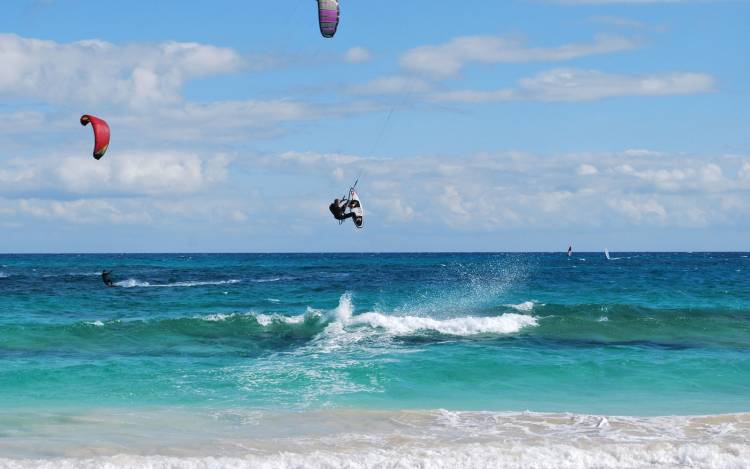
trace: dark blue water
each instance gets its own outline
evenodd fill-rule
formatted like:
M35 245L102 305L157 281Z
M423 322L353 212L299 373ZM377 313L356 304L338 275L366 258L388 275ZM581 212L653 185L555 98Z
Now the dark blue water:
M595 412L626 415L705 414L750 411L750 258L741 253L612 253L609 261L600 253L578 254L571 258L556 254L454 254L42 255L0 255L0 407L4 409L131 408L159 407L277 409L353 408L360 409L433 409L512 411ZM116 288L105 288L99 275L103 268L112 269Z

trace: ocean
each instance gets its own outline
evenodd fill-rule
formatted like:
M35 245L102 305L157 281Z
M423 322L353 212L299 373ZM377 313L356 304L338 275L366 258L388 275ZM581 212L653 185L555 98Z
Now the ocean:
M611 253L610 261L601 253L565 253L343 254L216 254L0 255L0 467L109 468L318 467L441 468L474 467L585 468L750 468L750 260L747 253ZM105 288L99 273L110 268L116 288Z

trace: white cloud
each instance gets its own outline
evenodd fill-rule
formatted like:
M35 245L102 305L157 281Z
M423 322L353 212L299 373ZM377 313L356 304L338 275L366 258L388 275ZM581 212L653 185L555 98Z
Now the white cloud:
M336 117L369 112L382 107L367 103L353 102L321 106L291 99L273 99L268 100L228 101L204 104L186 103L176 106L167 106L152 110L147 114L133 113L126 115L116 115L111 117L110 124L124 130L131 132L141 138L145 136L172 141L226 142L234 142L257 138L275 137L286 133L285 124L317 120L328 117Z
M400 94L415 93L422 93L432 90L432 85L421 79L411 77L397 76L388 76L379 78L364 84L349 87L348 92L353 94L372 95Z
M577 170L577 174L581 176L588 176L595 175L599 172L598 171L596 167L590 164L580 164Z
M40 172L37 167L31 166L24 162L17 160L10 160L4 167L0 167L0 190L23 190L35 185L39 178Z
M138 151L125 151L114 156L110 153L98 162L86 156L46 158L28 161L11 160L0 166L0 192L7 194L20 194L32 192L57 194L61 192L96 197L103 194L158 195L186 194L200 191L226 179L229 158L224 155L203 156L192 153L169 151L142 152Z
M255 210L253 202L212 198L177 198L163 199L121 198L85 198L62 201L38 198L12 199L0 199L0 213L6 211L14 215L17 220L23 221L23 216L41 220L58 221L79 225L107 225L111 224L124 225L180 226L185 224L193 229L197 226L204 227L216 226L216 229L232 229L232 226L242 226L252 219L251 213Z
M288 172L309 178L312 174L328 180L331 187L338 187L361 172L360 193L366 205L378 210L368 212L370 219L391 222L414 220L421 226L445 225L451 228L470 231L499 229L511 227L542 228L650 225L681 227L740 223L736 214L750 212L750 164L746 158L734 156L694 156L662 153L655 159L650 152L623 153L540 155L518 153L500 154L478 154L470 157L422 156L391 158L375 158L352 155L289 152L281 155L260 158L259 163L283 173ZM579 175L588 177L571 177L571 168ZM321 207L326 201L321 196Z
M367 62L372 59L372 53L367 49L363 47L352 47L346 51L344 56L346 62L354 64Z
M457 216L463 219L467 219L470 215L464 206L462 196L457 188L453 185L448 185L443 188L443 192L439 195L438 200L440 204L445 209L452 215Z
M133 44L121 46L98 40L90 40L67 43L25 38L12 34L0 34L0 95L27 97L53 102L72 102L90 104L113 103L139 107L179 101L182 84L190 78L228 73L237 70L243 62L238 53L230 49L195 43L168 42L156 44Z
M103 223L126 224L149 224L153 219L146 210L127 210L110 200L94 199L85 199L66 201L60 201L37 199L24 199L17 202L17 208L20 213L37 218L55 220L61 220L75 224L99 224ZM129 202L120 202L121 206Z
M431 99L438 101L476 103L518 100L549 101L588 101L621 96L657 96L695 94L714 91L714 79L711 75L696 73L674 73L651 75L614 75L592 70L564 69L554 69L520 80L518 88L489 91L459 90L432 94Z
M667 211L663 205L653 198L644 200L640 198L635 198L631 199L627 199L609 200L608 204L613 209L629 218L632 221L639 224L645 220L650 218L658 223L663 223L667 217Z
M656 157L661 155L662 153L655 151L647 149L628 149L622 153L627 156L640 157Z
M737 178L744 183L749 183L750 185L750 162L745 162L738 173Z
M400 60L401 66L408 70L426 74L435 78L445 78L458 74L467 63L515 63L535 61L564 61L596 54L604 54L634 49L638 45L635 41L627 38L610 36L598 36L593 43L569 44L553 47L527 47L520 40L493 36L467 36L456 38L444 44L423 46L412 49L403 54Z
M398 223L412 221L415 216L415 211L413 207L409 205L406 201L399 197L392 197L388 198L376 199L374 202L374 206L379 209L380 212L385 220L390 223Z
M195 192L226 178L228 158L220 155L209 158L202 158L196 154L172 152L128 152L96 162L78 157L64 158L57 169L57 174L64 188L75 193L97 193L120 192L146 194L167 194Z
M671 192L693 190L708 192L719 192L727 190L731 182L725 178L721 167L714 163L709 163L692 167L679 167L638 170L628 164L618 166L615 170L624 175L631 176L650 183L661 190Z
M46 122L46 118L44 114L37 111L22 110L20 111L0 114L0 134L27 134L32 130L40 129Z

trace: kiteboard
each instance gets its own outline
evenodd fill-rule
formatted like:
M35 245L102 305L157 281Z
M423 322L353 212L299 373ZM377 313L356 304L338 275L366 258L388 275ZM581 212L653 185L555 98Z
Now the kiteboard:
M364 210L358 195L354 187L353 186L350 190L349 198L350 202L350 208L351 212L355 214L355 218L360 216L364 221ZM363 222L359 225L353 220L355 226L359 229L363 229ZM351 207L351 202L356 202L357 207Z

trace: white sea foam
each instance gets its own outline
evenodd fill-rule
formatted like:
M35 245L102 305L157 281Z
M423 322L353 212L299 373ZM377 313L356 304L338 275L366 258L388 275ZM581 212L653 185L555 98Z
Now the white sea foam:
M529 312L533 310L536 303L533 301L527 301L517 304L508 304L504 305L504 306L515 309L515 310L523 312Z
M482 334L506 334L518 332L524 327L537 325L537 319L531 316L512 313L508 313L495 317L464 317L440 320L427 317L405 316L391 316L373 312L356 315L348 323L352 325L364 325L383 329L389 333L396 335L402 335L411 334L418 331L435 331L443 334L463 336Z
M8 278L9 276L9 275L3 272L0 272L0 278Z
M710 444L672 445L619 445L608 447L586 449L563 445L544 446L455 444L439 448L389 448L353 451L329 451L323 450L302 454L281 451L277 454L264 456L183 458L159 456L137 456L123 455L82 459L61 459L52 461L34 460L0 460L0 467L11 469L42 468L53 469L134 469L138 468L161 469L194 469L234 468L238 469L291 468L329 469L340 468L362 469L369 468L417 468L446 469L469 468L475 469L494 468L577 469L634 469L638 468L673 469L683 468L746 469L750 454L748 447L736 446L724 447Z
M280 322L290 324L299 324L304 322L306 316L288 316L277 314L268 315L259 313L250 312L248 313L218 313L204 316L200 316L197 318L207 321L216 322L225 321L232 318L246 316L253 317L261 326L266 327L270 325L274 322Z
M299 316L287 316L276 314L272 315L260 314L256 314L255 317L259 324L265 327L269 326L274 322L280 322L288 324L299 324L304 322L305 316L297 315Z
M145 282L139 281L135 279L129 279L121 281L115 283L116 286L126 288L142 287L146 287L150 286L150 282Z
M228 319L236 316L236 314L234 313L227 314L223 313L218 313L209 315L205 316L201 316L197 318L201 319L205 321L216 322L224 321Z
M431 331L451 335L467 336L481 334L506 334L518 332L525 327L538 325L537 320L534 316L512 313L507 313L500 316L484 317L476 317L472 316L440 319L420 316L384 314L380 312L370 312L354 315L351 294L343 294L337 307L324 315L342 332L353 332L353 330L364 326L381 330L392 335L405 335L414 333L418 331Z
M296 277L286 276L276 276L274 277L268 277L255 279L251 280L252 282L257 283L261 283L276 282L284 280L294 280L295 278Z
M185 287L207 286L216 285L223 285L240 283L240 280L235 279L215 281L191 281L179 282L164 284L152 284L146 281L140 281L136 279L127 279L127 280L116 282L114 285L125 288L148 287L158 288Z
M86 433L66 433L65 439L47 439L41 451L38 440L26 435L4 439L4 457L19 455L16 459L0 459L0 467L16 469L35 468L197 468L206 469L230 467L243 468L477 468L604 469L667 468L745 469L750 458L750 414L679 417L608 417L580 414L560 414L428 411L381 412L353 410L326 410L306 412L269 412L253 410L225 410L207 416L196 410L178 414L151 409L147 412L118 412L62 419L54 415L45 417L55 422L56 428L67 427L78 432L87 427L81 423L95 424L95 437ZM132 432L124 446L121 440L126 430Z

